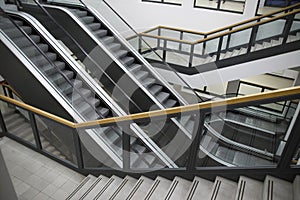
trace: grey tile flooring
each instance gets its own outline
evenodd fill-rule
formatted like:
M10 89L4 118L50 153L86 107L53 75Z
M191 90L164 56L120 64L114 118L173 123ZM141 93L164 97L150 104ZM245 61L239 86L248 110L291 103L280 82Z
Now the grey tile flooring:
M68 194L70 194L82 180L84 176L52 160L20 144L6 137L0 139L0 147L17 195L19 200L62 200L66 198Z

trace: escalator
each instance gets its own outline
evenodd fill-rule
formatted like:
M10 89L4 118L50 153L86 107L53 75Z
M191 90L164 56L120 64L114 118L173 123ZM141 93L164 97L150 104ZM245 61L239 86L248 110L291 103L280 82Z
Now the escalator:
M36 17L57 39L61 40L74 56L81 63L92 78L98 83L97 87L102 87L116 102L127 114L143 112L153 110L169 108L188 104L185 100L166 82L161 77L146 60L133 49L101 16L87 7L80 5L64 4L54 3L51 5L46 4L40 5L35 4L23 3L22 10ZM191 115L192 116L176 117L166 121L138 123L138 129L150 136L154 143L173 160L183 166L188 156L184 155L181 161L176 161L181 159L181 155L186 153L192 141L192 135L196 125L195 121L197 116ZM184 148L179 148L178 141L188 141Z
M1 33L1 54L4 58L0 73L5 79L22 97L23 101L69 120L77 122L81 122L123 115L121 108L100 88L94 88L89 77L84 71L80 71L80 66L67 55L63 53L62 48L58 43L34 18L27 14L20 12L6 11L5 14L2 10L0 23ZM88 161L94 165L98 164L96 158L102 163L111 163L111 165L121 167L122 163L122 131L116 126L96 128L81 133L81 138L85 143L83 150ZM130 140L131 150L131 165L137 167L147 164L149 165L172 166L171 164L162 162L155 154L148 154L146 162L143 153L149 149L145 144L145 137L140 140L138 136L133 135ZM58 133L68 132L63 128L57 128L55 124L50 123L49 128L53 131L49 131L59 139L61 144L67 146L71 146L69 139L63 134ZM89 145L93 148L88 149Z

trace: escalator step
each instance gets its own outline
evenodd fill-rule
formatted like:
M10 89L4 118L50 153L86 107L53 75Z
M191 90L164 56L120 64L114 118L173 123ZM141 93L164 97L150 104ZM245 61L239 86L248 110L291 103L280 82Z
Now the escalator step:
M115 53L115 54L117 58L121 58L127 55L128 53L128 51L126 50L120 50Z
M69 96L72 95L72 94L74 90L74 89L69 83L65 83L58 86L58 87L65 96Z
M67 81L63 75L59 73L57 73L55 74L50 77L52 81L56 83L56 84L60 84ZM67 70L63 70L62 72L69 80L72 79L73 75L74 77L74 72L72 71Z
M56 61L53 64L57 67L55 67L50 64L48 64L40 68L42 72L43 71L46 75L50 75L57 72L58 68L59 70L63 70L65 68L65 64L64 62Z
M32 57L30 56L40 55L40 51L34 46L30 46L30 47L23 48L22 50L26 55ZM49 50L49 46L48 45L43 43L41 43L37 44L37 45L41 51L42 50L43 52L47 52Z
M101 39L103 43L108 44L113 43L115 39L113 36L104 36L106 37L102 37Z
M136 72L135 75L137 79L142 80L148 76L149 72L140 70Z
M91 97L89 98L88 99L89 103L95 107L95 108L100 105L100 101L101 102L98 98Z
M169 98L170 94L165 92L160 92L157 96L156 94L156 98L157 98L159 102L163 103L164 102Z
M93 31L95 31L99 29L100 29L101 25L100 23L92 23L87 25L89 28L90 29Z
M142 146L138 144L135 144L130 147L138 153L141 154L145 152L146 151L146 147Z
M23 48L34 45L29 41L29 39L24 36L23 36L19 38L17 38L13 40L18 47ZM35 35L31 35L28 37L32 38L30 39L34 41L32 42L39 43L41 38L39 37L41 36Z
M29 26L20 26L20 29L21 27L23 31L28 34L28 35L32 33L32 28Z
M88 102L81 101L83 102L81 102L77 105L75 105L75 107L78 111L78 112L84 116L89 113L92 112L94 112L92 106L87 103Z
M87 89L83 88L79 88L79 93L80 91L81 95L77 93L73 93L67 97L69 98L67 99L70 99L72 103L73 104L77 104L80 102L78 101L83 101L83 98L87 98L91 95L91 91Z
M13 22L7 19L8 20L2 19L1 18L0 27L0 28L4 30L5 29L9 29L15 27L16 27L13 23ZM13 20L18 26L22 26L23 24L23 22L18 20Z
M113 43L109 45L108 44L108 48L112 51L116 51L120 49L121 48L121 44L119 43Z
M177 101L172 99L168 99L164 104L164 105L166 108L170 108L174 107L177 103Z
M163 88L161 85L154 85L150 87L149 91L154 95L161 91Z
M130 57L128 56L121 59L121 60L124 64L128 66L132 64L135 60L133 57Z
M129 66L128 70L133 73L134 73L142 68L142 65L138 64L134 64L130 66Z
M147 78L142 81L143 86L148 87L153 84L155 83L155 79L151 78Z
M106 118L108 115L110 111L109 109L103 107L99 107L98 109L97 107L97 111L100 113L101 113L100 119L101 118Z
M80 17L82 17L87 16L88 12L86 11L74 9L70 9L71 11Z
M104 133L107 139L110 143L110 144L114 144L120 137L113 129L109 129L109 131L105 133Z
M94 22L95 18L92 16L85 16L80 18L84 23L89 24L93 22Z
M97 37L101 38L107 35L108 34L108 30L103 29L99 29L99 30L94 31L94 33ZM103 40L106 38L101 39L104 41L102 42L106 42ZM112 38L114 39L113 36ZM110 38L109 36L108 38Z
M40 67L49 63L49 59L51 61L55 61L57 58L57 54L49 52L46 52L45 55L47 57L43 57L45 56L43 55L36 56L31 58L31 61L35 64Z

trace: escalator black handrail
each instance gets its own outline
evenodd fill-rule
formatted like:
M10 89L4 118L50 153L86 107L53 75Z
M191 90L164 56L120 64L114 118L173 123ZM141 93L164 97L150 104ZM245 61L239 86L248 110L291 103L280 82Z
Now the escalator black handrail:
M6 14L2 8L0 8L0 14L4 15L7 18L14 24L17 28L30 42L48 62L52 67L54 67L65 80L65 81L73 87L73 91L74 89L84 100L87 104L88 103L92 108L93 106L83 94L75 87L74 88L74 83L71 82L67 76L63 73L61 69L56 66L48 57L38 46L26 33L23 29L18 26L10 16ZM95 110L100 117L103 118L105 117L97 110Z
M163 61L163 60L159 54L141 37L139 37L148 47L163 63L168 69L175 73L178 78L189 88L192 90L191 86L178 74L178 72L173 69L167 62ZM107 1L103 0L103 3L108 6L109 9L118 16L121 21L127 25L131 30L132 31L138 36L139 36L139 34L125 19L121 16L120 15L117 11L113 9ZM201 96L197 95L194 91L195 96L202 102L204 101ZM86 5L82 0L79 0L85 7L87 9L90 11L88 7Z
M65 28L61 26L43 6L44 5L40 4L38 0L34 0L35 2L41 9L55 24L59 28L61 29L68 38L72 40L72 41L80 50L89 60L93 62L104 75L113 83L115 83L115 87L119 88L117 89L121 91L122 91L123 95L141 112L143 112L143 110L133 101L119 85L114 82L114 81L99 65L81 46L71 35L71 34L64 29Z

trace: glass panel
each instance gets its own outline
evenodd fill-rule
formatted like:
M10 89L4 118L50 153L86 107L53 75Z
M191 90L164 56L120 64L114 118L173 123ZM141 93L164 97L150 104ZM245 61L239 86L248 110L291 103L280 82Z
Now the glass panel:
M77 165L77 160L75 151L75 147L73 135L73 129L72 129L61 124L44 117L35 115L38 131L41 143L42 149L48 153L65 161L68 161L76 165Z
M263 88L251 85L245 84L240 84L238 94L243 96L246 95L252 94L261 93L262 89Z
M262 108L268 104L265 104L257 106L250 106L227 111L225 112L217 112L206 116L204 129L202 133L200 148L198 155L198 166L218 166L222 165L232 167L236 166L241 167L266 166L275 166L279 159L276 157L281 155L282 142L287 140L289 136L287 132L291 119L291 115L287 116L288 112L295 113L295 107L287 107L285 113L278 114Z
M218 4L215 0L195 0L195 6L198 7L202 7L213 8L217 8Z
M220 9L225 10L231 11L242 12L244 11L245 4L245 0L231 0L225 1L227 0L222 0L222 3L220 5Z
M229 48L234 48L232 47L239 48L240 48L240 54L242 54L246 53L248 42L249 44L251 33L251 29L248 29L241 31L231 34L229 45Z
M24 140L29 143L33 145L36 145L32 127L32 122L27 111L19 107L9 104L2 104L4 107L2 111L3 116L6 128L9 134L11 134L19 138Z
M166 61L171 64L182 66L184 66L188 67L190 56L191 55L186 55L178 53L172 51L168 51L166 57Z
M300 144L299 144L297 149L296 150L292 159L292 163L291 161L292 166L295 166L300 167Z

